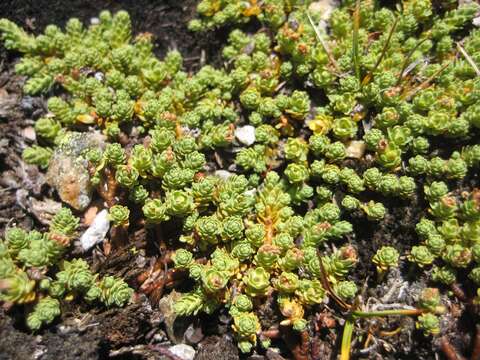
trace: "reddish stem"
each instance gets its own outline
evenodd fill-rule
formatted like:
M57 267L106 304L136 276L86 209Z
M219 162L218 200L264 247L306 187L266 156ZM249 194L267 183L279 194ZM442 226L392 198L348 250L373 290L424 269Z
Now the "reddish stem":
M97 187L97 191L102 198L107 204L109 208L116 204L115 198L117 190L118 185L115 179L114 174L110 168L105 168L104 174L106 179L102 181L100 185Z
M452 283L450 286L451 289L454 294L460 301L465 302L469 302L468 298L463 290L458 283Z
M440 341L440 348L448 360L465 360L465 358L457 353L457 352L446 337L442 337Z
M476 325L476 333L473 344L473 349L472 354L470 358L470 360L480 360L480 325Z
M276 339L280 337L281 336L280 332L278 328L270 328L270 329L263 331L262 331L261 335L268 338L272 339Z

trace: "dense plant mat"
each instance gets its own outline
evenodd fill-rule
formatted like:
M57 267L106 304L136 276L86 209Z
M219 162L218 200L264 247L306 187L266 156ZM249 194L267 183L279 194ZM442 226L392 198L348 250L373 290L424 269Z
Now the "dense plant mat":
M480 161L480 31L475 28L480 6L473 2L419 0L394 2L269 0L264 2L203 0L196 4L196 16L178 30L194 39L208 34L222 45L214 51L206 44L201 57L185 58L181 47L158 52L151 32L134 33L129 12L103 10L87 24L74 17L62 24L50 24L37 36L6 18L0 20L0 37L14 63L16 94L4 116L8 132L22 127L14 104L32 121L21 133L21 157L5 152L5 164L13 169L16 163L38 175L34 182L23 170L23 185L15 187L15 202L36 219L35 225L8 219L0 249L0 300L23 336L60 331L81 312L93 314L106 332L94 357L133 355L189 358L206 356L217 346L226 358L250 357L310 359L337 358L434 358L438 353L451 360L465 356L480 359L480 333L476 333L480 295L480 191L477 187ZM107 322L105 314L114 310L125 330ZM90 331L84 339L96 338ZM5 318L5 328L13 325Z

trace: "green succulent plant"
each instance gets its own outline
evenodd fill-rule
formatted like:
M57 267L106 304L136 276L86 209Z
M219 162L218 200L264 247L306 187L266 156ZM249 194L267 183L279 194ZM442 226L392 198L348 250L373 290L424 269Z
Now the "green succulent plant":
M240 351L248 353L258 344L267 348L271 341L265 337L259 303L268 297L275 299L280 324L301 332L306 331L313 304L322 304L327 296L345 307L356 297L358 284L348 280L348 273L355 271L359 252L345 240L364 235L358 219L363 213L373 229L387 228L398 214L397 204L420 207L422 219L414 226L419 240L404 251L381 245L372 260L380 277L405 257L417 266L412 270L431 275L432 280L449 286L457 282L457 270L479 285L480 202L477 190L459 192L460 184L480 166L480 145L474 142L480 125L479 108L480 95L476 67L480 33L469 25L480 8L474 3L432 4L430 0L410 1L386 7L368 0L341 2L328 16L310 0L222 1L202 0L197 3L197 17L188 24L191 31L225 28L231 29L222 52L225 66L202 65L198 71L185 71L181 54L173 49L161 60L154 55L154 42L150 34L133 35L130 17L125 11L100 13L98 21L85 28L78 19L70 19L63 29L49 25L43 33L34 37L7 19L0 20L0 34L6 48L23 55L14 69L26 78L25 94L57 93L47 100L48 112L35 122L38 143L24 149L23 161L46 170L64 134L71 129L103 132L107 144L84 154L91 175L90 183L106 201L113 226L125 229L143 224L153 231L175 227L166 242L175 273L190 278L173 307L178 316L210 314L224 305L233 317L233 329ZM27 232L14 227L7 230L0 248L1 301L18 304L34 303L26 324L34 331L59 317L61 299L74 296L109 306L124 306L134 292L122 279L93 275L84 259L62 260L79 230L79 220L65 207L53 217L48 233ZM426 289L419 300L417 327L427 336L440 333L440 306L438 290ZM358 311L348 312L344 330L353 329ZM34 268L47 275L38 281L29 271ZM246 128L253 139L241 138Z
M109 217L115 226L127 226L128 228L130 211L126 206L118 205L113 205L109 210Z
M388 246L383 246L377 251L372 260L372 262L376 265L377 273L382 274L390 269L390 268L398 266L399 256L399 252L395 248Z
M427 314L420 315L416 324L417 328L423 331L423 332L426 336L433 335L438 335L440 332L440 323L439 319L436 315L429 313L425 313Z
M33 311L28 315L27 320L27 325L31 330L36 331L40 329L42 325L51 323L53 320L61 314L60 304L58 300L47 296L47 297L40 299L35 306Z
M28 313L26 324L33 331L37 331L44 325L51 323L61 312L61 302L65 297L78 296L90 301L95 299L90 295L97 289L101 289L97 298L107 306L124 306L134 291L122 280L110 276L113 286L107 286L104 278L99 281L84 259L61 260L76 235L80 220L72 214L71 210L63 207L52 219L48 232L42 233L34 230L29 232L16 227L9 228L6 232L4 242L0 242L0 280L2 284L2 289L0 293L0 301L15 305L33 303L32 311ZM55 274L56 279L52 280L44 275L43 277L33 276L40 271L44 274Z
M412 262L416 264L421 267L432 264L435 258L433 254L429 251L429 249L425 246L419 245L421 246L416 246L412 247L410 255L408 255L408 259Z

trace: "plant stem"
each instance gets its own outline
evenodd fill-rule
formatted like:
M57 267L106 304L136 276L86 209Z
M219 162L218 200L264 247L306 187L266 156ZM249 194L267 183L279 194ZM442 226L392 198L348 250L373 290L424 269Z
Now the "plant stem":
M340 306L345 310L349 310L351 306L341 299L332 289L328 280L328 276L323 263L321 254L319 249L317 249L317 255L319 260L320 266L321 274L320 278L322 285L328 293L337 303Z
M396 85L399 86L402 80L406 69L408 64L408 62L414 53L420 46L422 44L427 40L428 40L428 38L424 38L417 43L414 48L412 48L405 58L404 62L403 63L401 71L400 71L398 79Z
M352 55L355 74L358 80L361 81L360 76L359 50L359 41L358 34L359 36L360 18L360 0L357 0L356 3L354 12L353 17L353 34L352 38L353 42L352 51Z
M349 360L350 358L351 344L353 335L354 325L354 321L358 318L385 317L383 316L415 316L419 315L423 313L423 309L393 309L391 310L371 311L367 312L359 311L355 310L351 312L350 317L346 320L343 333L341 347L341 353L340 360ZM398 329L394 332L393 333L398 332Z
M410 92L402 96L402 99L409 101L420 91L428 87L433 80L451 64L451 62L450 61L445 64L431 76Z
M351 313L354 318L369 318L373 317L396 316L415 316L419 315L423 313L423 309L394 309L390 310L372 311L367 312L359 311L354 311Z
M376 62L373 68L368 73L364 78L362 82L362 86L367 85L370 81L373 75L373 72L377 69L385 55L390 43L394 30L395 30L398 23L399 17L396 17L394 23L391 28L381 53Z
M462 356L458 354L454 347L451 344L446 337L442 337L440 341L440 348L443 353L448 360L466 360Z
M455 296L461 301L464 302L468 302L469 300L463 289L462 289L458 283L455 282L450 285L450 288Z
M474 61L470 56L459 42L456 43L458 49L463 56L474 70L477 76L480 76L480 70Z
M313 28L317 38L322 46L327 55L330 62L332 64L336 71L340 72L340 68L335 59L333 55L325 42L322 37L315 24L314 24L312 19L308 11L307 12L307 16L311 25Z
M343 333L341 347L341 353L340 360L349 360L350 358L351 344L353 334L354 326L354 320L351 318L346 320Z

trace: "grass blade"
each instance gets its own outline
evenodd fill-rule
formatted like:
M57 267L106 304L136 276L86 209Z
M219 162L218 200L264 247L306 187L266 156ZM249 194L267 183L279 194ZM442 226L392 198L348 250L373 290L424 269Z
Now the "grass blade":
M474 61L470 56L459 42L456 43L458 49L460 52L471 66L474 70L477 76L480 76L480 71L478 67Z
M344 327L342 338L341 349L341 353L340 360L350 360L351 345L353 334L354 326L354 322L351 318L346 320Z
M352 38L353 42L352 47L352 58L354 69L355 74L358 80L361 81L360 76L360 70L359 47L359 39L360 17L360 0L357 0L356 3L354 12L353 17L353 34Z
M337 72L340 72L340 69L333 55L324 40L313 21L308 11L307 12L307 16L311 25L313 28L317 38L326 53L330 63L331 63Z
M398 23L399 18L397 16L391 28L386 41L382 49L382 51L374 66L370 72L365 76L362 82L362 85L365 85L369 83L373 75L373 72L377 69L385 55L390 43L393 34L396 27Z
M422 44L427 40L428 40L428 38L424 38L416 44L414 48L410 50L410 51L407 55L403 63L402 68L399 74L398 80L396 85L399 86L403 78L405 72L407 68L408 62L414 53L420 46Z

